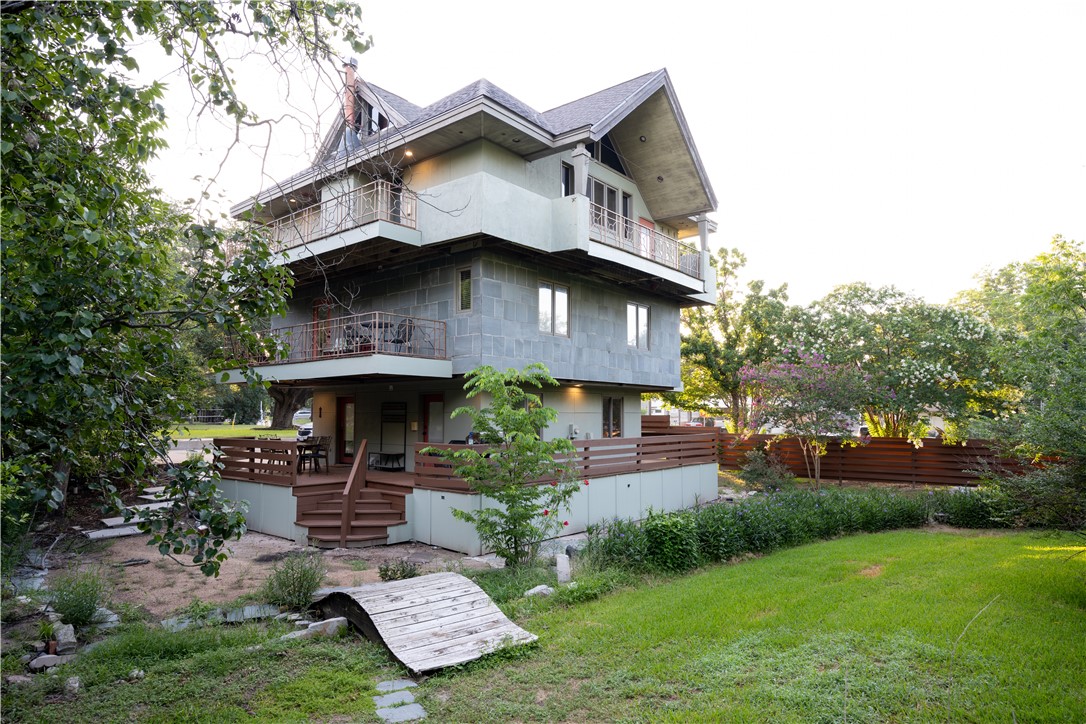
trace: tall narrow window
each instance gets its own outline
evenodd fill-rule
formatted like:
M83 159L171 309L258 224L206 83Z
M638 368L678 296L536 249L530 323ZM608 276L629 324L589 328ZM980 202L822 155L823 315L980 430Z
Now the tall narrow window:
M539 330L544 333L563 336L569 336L569 291L567 287L549 282L539 282Z
M603 399L602 422L602 433L603 437L622 437L623 398L619 397L605 397Z
M472 280L470 267L458 270L457 275L457 291L456 312L467 312L471 310L472 306Z
M640 349L648 349L649 335L649 308L644 305L631 302L627 304L627 342L628 346Z
M562 196L566 197L574 194L574 169L570 164L562 163L561 166L561 174Z

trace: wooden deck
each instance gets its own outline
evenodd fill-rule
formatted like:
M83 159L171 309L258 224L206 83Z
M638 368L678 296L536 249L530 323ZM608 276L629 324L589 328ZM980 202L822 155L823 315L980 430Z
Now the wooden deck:
M460 574L448 572L427 575L395 582L370 584L331 593L315 603L325 616L344 616L372 640L383 642L400 662L415 674L471 661L502 647L533 642L537 637L512 623L477 585Z

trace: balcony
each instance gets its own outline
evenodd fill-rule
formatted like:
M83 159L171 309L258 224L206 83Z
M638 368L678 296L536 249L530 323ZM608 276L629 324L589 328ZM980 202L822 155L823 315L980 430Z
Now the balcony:
M380 312L370 312L278 328L263 333L270 346L277 345L282 351L278 358L270 358L243 350L233 341L228 346L227 353L237 360L260 366L322 361L341 358L387 355L418 358L425 360L447 360L446 322Z
M662 234L653 229L645 227L635 221L597 204L590 204L589 223L589 233L591 239L670 268L703 281L700 251L696 246Z
M385 181L377 181L335 196L326 197L320 202L300 209L265 224L271 235L271 246L274 251L281 252L311 243L332 235L347 231L378 221L386 221L412 229L416 228L417 196L401 186Z

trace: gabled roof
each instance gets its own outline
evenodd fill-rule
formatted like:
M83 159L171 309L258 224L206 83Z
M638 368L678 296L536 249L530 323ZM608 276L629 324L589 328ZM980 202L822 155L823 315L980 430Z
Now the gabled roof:
M376 85L356 79L356 89L392 121L392 127L371 136L357 136L348 130L341 113L321 147L314 166L233 209L236 215L249 209L257 199L262 203L320 179L333 164L338 170L375 156L410 147L417 162L481 137L529 160L573 146L580 142L591 143L610 133L619 153L631 162L627 165L654 218L661 221L675 221L716 208L716 200L665 68L632 79L541 113L486 79L480 79L422 108Z

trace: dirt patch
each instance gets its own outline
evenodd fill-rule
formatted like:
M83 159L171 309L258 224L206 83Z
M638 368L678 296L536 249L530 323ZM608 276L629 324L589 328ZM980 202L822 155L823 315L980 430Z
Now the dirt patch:
M873 578L880 576L883 570L881 565L876 564L863 569L859 571L859 575L864 577Z
M155 620L168 617L195 600L215 604L230 603L247 594L254 594L259 590L277 562L291 553L306 549L288 540L250 531L229 546L231 552L216 578L205 577L197 567L186 566L160 555L156 549L147 545L148 536L140 535L104 542L65 561L63 555L50 556L50 567L54 572L71 563L82 565L100 565L113 585L111 600L141 607ZM382 562L408 559L417 564L423 573L488 567L485 563L467 558L463 554L422 544L410 543L359 549L320 550L328 569L325 586L353 586L380 581L378 569ZM120 564L135 559L148 559L145 564L124 566Z

